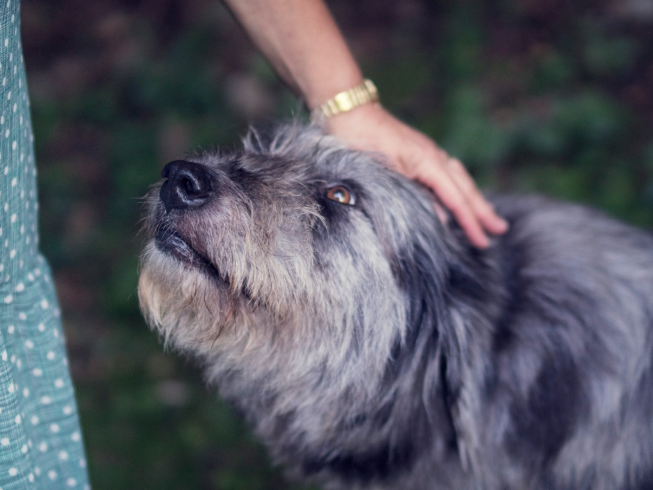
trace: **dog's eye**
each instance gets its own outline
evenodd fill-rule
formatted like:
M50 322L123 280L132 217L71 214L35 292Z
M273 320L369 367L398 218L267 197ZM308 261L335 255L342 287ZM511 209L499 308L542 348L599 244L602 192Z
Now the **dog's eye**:
M356 201L354 194L347 189L346 187L342 186L336 186L331 188L327 192L327 198L336 202L343 204L354 205Z

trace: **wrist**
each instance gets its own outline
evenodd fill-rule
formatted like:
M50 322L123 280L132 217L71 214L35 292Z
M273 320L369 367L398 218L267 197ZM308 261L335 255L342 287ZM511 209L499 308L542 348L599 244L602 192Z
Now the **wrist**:
M356 66L355 69L344 70L325 70L321 73L317 73L314 80L308 80L298 83L301 95L310 111L329 100L339 93L361 84L364 80L362 74ZM337 71L340 73L333 73L333 71Z
M360 126L370 124L370 121L374 121L373 125L384 118L386 111L380 104L368 104L359 107L354 110L336 115L322 121L321 125L325 131L331 134L346 132L359 128Z

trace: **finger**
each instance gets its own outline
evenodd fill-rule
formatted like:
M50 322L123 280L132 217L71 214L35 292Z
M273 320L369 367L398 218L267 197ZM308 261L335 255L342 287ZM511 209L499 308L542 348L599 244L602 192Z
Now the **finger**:
M508 223L496 213L492 205L486 199L479 190L474 181L459 160L451 157L448 162L450 172L454 180L465 196L477 217L485 229L494 234L501 234L508 230Z
M431 166L416 178L432 189L436 194L444 205L450 210L465 233L474 246L481 248L485 248L489 245L489 241L473 210L458 186L448 173L440 166Z
M434 204L436 213L442 224L448 224L449 219L447 214L443 207L442 207L438 201L437 200Z

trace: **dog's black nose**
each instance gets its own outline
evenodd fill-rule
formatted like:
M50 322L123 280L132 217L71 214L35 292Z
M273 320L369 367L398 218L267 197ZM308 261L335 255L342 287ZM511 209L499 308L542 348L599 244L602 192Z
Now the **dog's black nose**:
M169 179L162 186L160 192L160 198L165 206L166 212L176 209L194 208L202 205L210 199L214 192L213 187L212 176L207 167L201 164L181 160L177 160L169 163L164 167L161 174L163 178Z

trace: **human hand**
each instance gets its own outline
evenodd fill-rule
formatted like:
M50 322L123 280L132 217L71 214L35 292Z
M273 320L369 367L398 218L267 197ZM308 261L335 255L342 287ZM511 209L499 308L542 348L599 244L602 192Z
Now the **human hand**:
M445 207L451 211L473 245L479 248L486 248L490 243L485 231L495 234L502 234L508 229L508 223L496 214L492 206L480 193L473 180L459 160L450 156L426 136L400 121L380 106L373 104L368 104L351 111L337 115L326 120L325 129L331 134L338 137L353 149L377 152L386 156L391 167L407 177L418 181L433 190Z

